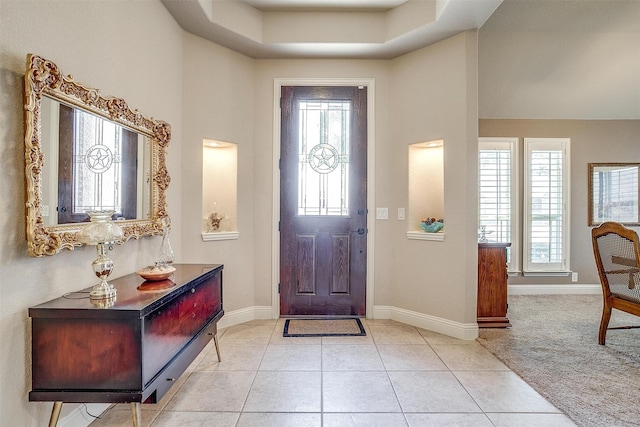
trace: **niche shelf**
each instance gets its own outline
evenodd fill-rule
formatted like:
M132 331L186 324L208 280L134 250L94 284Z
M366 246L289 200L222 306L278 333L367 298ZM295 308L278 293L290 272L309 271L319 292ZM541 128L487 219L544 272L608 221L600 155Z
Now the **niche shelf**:
M235 240L239 238L239 233L237 225L237 144L229 142L209 139L203 139L203 161L202 172L203 179L202 192L202 218L201 233L203 241Z
M444 241L446 226L446 219L444 215L444 140L433 140L410 144L408 150L408 160L409 164L408 175L409 198L407 239L414 240ZM421 229L420 222L425 217L445 218L445 226L443 230L435 233L428 233Z

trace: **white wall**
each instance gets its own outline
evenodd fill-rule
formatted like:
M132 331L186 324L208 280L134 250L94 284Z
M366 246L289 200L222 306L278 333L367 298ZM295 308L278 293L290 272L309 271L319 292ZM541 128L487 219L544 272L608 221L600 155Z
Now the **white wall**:
M182 31L159 1L120 2L0 1L0 152L0 209L4 214L0 223L0 323L2 330L2 343L0 347L0 426L43 426L48 422L52 403L30 403L27 394L31 387L30 326L27 309L32 306L88 286L97 281L89 265L96 256L93 247L64 252L52 257L32 258L28 256L25 235L24 183L23 82L27 53L34 53L54 61L65 74L72 74L77 82L100 89L103 95L122 97L145 115L170 122L174 139L169 147L168 166L172 179L168 192L168 210L173 218L180 218L181 159L180 138L182 131ZM159 248L160 237L128 242L116 248L113 254L115 265L114 277L125 275L153 261ZM174 221L172 235L181 235L180 222ZM172 243L181 261L181 244L176 238ZM64 405L63 416L75 406Z

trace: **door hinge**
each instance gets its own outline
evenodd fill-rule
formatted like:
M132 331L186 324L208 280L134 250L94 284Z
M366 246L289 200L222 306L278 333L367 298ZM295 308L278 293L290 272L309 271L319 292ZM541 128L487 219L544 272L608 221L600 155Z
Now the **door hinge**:
M278 293L280 293L281 289L281 285L279 282L278 287Z

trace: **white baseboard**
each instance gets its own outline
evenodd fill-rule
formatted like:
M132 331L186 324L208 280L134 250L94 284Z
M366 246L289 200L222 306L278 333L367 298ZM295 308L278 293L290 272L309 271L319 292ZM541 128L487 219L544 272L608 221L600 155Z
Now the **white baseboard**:
M371 317L374 319L386 319L395 320L409 325L418 327L457 338L467 340L472 340L478 337L478 327L477 323L465 324L399 308L391 306L374 306ZM241 309L226 313L219 323L220 328L232 326L253 320L264 319L272 319L272 309L268 306L255 306Z
M60 417L56 426L63 427L87 427L96 419L95 416L99 416L111 406L111 404L105 403L89 403L85 404L79 404L67 414L63 417ZM63 411L65 406L74 404L65 403L63 406ZM89 413L94 415L92 417Z
M564 294L568 295L575 294L601 294L602 289L600 284L560 284L556 285L508 285L508 295L546 295L553 294L557 295Z
M225 328L253 320L265 320L272 319L272 306L253 306L229 312L226 312L218 324L218 328Z
M391 306L375 306L373 309L373 319L388 319L393 320L413 326L465 340L473 340L477 338L479 333L479 329L477 323L465 324L417 312L407 310Z

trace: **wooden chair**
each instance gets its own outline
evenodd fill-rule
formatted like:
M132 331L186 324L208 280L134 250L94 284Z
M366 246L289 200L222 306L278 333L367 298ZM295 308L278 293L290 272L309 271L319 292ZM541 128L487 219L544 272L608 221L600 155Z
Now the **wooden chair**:
M596 228L592 229L592 244L603 293L603 309L598 340L599 344L604 345L612 310L614 308L640 317L640 246L638 234L634 231L616 222L605 222ZM626 329L639 326L628 326L614 329Z

